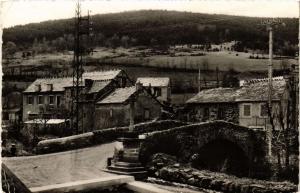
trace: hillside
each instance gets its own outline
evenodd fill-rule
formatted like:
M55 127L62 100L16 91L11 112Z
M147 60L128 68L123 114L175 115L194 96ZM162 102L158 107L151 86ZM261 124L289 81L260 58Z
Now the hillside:
M164 45L194 43L210 44L234 40L242 41L242 47L253 49L267 50L268 35L265 28L259 25L263 18L210 14L171 11L155 10L143 10L141 11L136 11L108 14L92 15L94 39L95 46L109 46L121 44L125 42L126 46L135 45ZM8 28L4 30L3 36L4 44L9 41L13 42L21 49L31 47L33 43L46 41L50 44L54 44L58 41L72 39L74 19L63 19L30 24ZM295 18L283 18L282 20L287 25L276 28L274 34L275 39L274 43L275 51L288 52L294 48L297 43L297 36L298 20ZM63 49L71 49L73 45L68 45ZM285 55L293 55L294 53L289 54L283 53Z

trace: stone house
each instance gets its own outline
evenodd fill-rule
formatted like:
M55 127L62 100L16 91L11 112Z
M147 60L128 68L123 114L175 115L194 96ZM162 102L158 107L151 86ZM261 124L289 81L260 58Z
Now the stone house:
M198 122L218 120L224 120L229 122L238 123L238 118L239 116L238 111L238 107L234 100L235 100L236 88L215 88L211 89L203 90L193 97L186 102L187 106L187 109L189 109L188 120Z
M268 115L268 109L267 105L268 97L268 83L267 79L256 79L247 82L239 88L219 88L203 90L186 102L186 107L188 110L188 120L196 122L206 121L221 120L236 123L243 126L260 129L266 129L267 127L271 127ZM274 116L280 112L280 106L284 108L286 107L288 97L287 84L283 78L273 79L272 106L272 112ZM279 120L275 118L275 128L280 129Z
M23 93L23 121L26 121L32 119L40 118L41 113L48 118L61 118L66 116L66 112L70 112L71 110L73 87L73 77L63 77L61 78L41 78L37 79L30 85L27 88ZM122 87L127 85L126 76L122 70L108 70L110 71L105 71L87 72L83 73L82 77L81 94L80 100L83 102L91 101L95 101L104 97L110 93L114 88Z
M169 102L171 97L171 91L170 78L168 77L140 77L139 79L138 77L136 83L141 83L143 87L144 87L155 97L161 102Z
M161 113L161 106L146 90L141 88L143 86L140 84L136 84L136 86L120 88L117 89L102 100L98 101L96 104L94 119L95 129L100 129L113 127L118 126L126 126L130 125L133 126L133 123L143 122L155 119L160 117Z

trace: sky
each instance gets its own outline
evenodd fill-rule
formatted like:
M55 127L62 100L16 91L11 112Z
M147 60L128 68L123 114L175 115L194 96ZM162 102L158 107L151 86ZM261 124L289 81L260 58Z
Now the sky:
M81 0L83 16L87 10L91 10L92 14L110 13L146 9L156 9L169 10L184 11L217 14L240 15L246 16L269 17L299 17L299 6L297 0ZM56 19L69 18L74 17L75 13L75 6L77 1L73 0L2 0L1 11L1 23L4 28L20 25Z

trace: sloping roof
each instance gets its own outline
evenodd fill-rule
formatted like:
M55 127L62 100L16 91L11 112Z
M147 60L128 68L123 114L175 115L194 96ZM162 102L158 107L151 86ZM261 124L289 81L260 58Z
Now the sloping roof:
M107 71L101 71L85 72L83 75L83 79L102 80L102 81L105 80L110 80L114 79L120 74L122 70L109 70Z
M119 88L117 89L105 98L97 103L98 104L118 104L126 102L132 95L136 93L136 87L134 86L132 87Z
M64 119L47 119L49 120L43 119L36 119L32 120L29 120L23 123L28 124L61 124L66 122L66 120Z
M36 92L35 88L37 84L38 85L41 85L41 91L39 92L43 92L47 91L47 89L46 85L48 84L52 84L53 86L52 92L53 91L64 91L65 86L66 87L72 87L73 83L73 78L71 77L65 77L61 78L43 78L37 79L23 92L25 93ZM121 70L111 70L107 71L103 71L85 72L82 76L83 81L82 85L84 85L84 80L86 79L90 79L100 81L106 81L111 80L117 77L121 72ZM96 91L98 89L100 84L94 86Z
M238 97L237 95L236 101L240 102L243 101L267 101L268 99L268 82L266 79L265 81L261 81L249 84L240 88L237 92L238 92ZM286 81L282 79L280 80L273 80L272 83L272 100L280 100L286 88Z
M169 77L139 77L141 78L137 78L137 83L139 82L144 86L149 86L150 83L152 87L165 87L169 85L170 79Z
M267 78L266 80L254 81L239 88L220 88L210 89L204 90L200 92L195 96L188 100L186 103L217 103L236 102L240 102L253 101L251 102L260 101L268 101L268 83ZM286 86L286 81L282 79L276 80L274 79L272 82L273 89L272 96L272 100L280 100L285 90Z
M43 92L47 91L46 84L52 84L53 86L52 92L53 91L64 91L65 86L66 87L69 87L73 85L73 78L71 77L65 77L61 78L47 78L37 79L30 85L27 88L23 93L36 92L36 85L41 85L41 92Z
M236 90L238 89L230 88L215 88L213 89L209 89L201 91L196 95L187 101L187 103L217 103L232 102L235 100L236 94Z
M93 93L97 93L98 92L107 86L111 81L94 81L91 87L88 91L87 93L89 94Z

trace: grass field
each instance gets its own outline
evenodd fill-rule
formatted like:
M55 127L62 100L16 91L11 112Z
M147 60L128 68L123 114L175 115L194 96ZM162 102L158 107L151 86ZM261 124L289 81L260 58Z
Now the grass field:
M201 69L202 82L221 80L228 69L233 69L238 72L240 79L256 78L267 77L268 59L249 59L250 53L222 52L210 52L206 53L202 56L197 56L203 52L195 50L188 52L183 52L177 51L173 56L154 53L149 49L141 49L135 48L129 49L119 48L114 50L105 48L97 48L93 54L85 61L89 62L83 68L88 71L99 70L116 69L116 68L125 70L129 76L134 80L138 77L145 76L159 76L170 77L172 85L172 90L179 90L182 92L188 92L197 88L198 80L198 65ZM30 76L34 74L41 77L50 76L61 76L63 75L72 76L72 61L73 57L72 52L65 52L65 53L37 55L33 58L26 59L26 60L19 58L11 61L8 67L15 67L14 72L16 75L21 65L23 73L26 72ZM296 60L289 59L285 61L274 60L274 69L278 70L282 68L282 63L291 64L296 63ZM5 74L8 65L4 65L3 71ZM218 66L219 72L215 71Z
M192 55L196 55L203 52L195 50L190 51L189 53L177 51L173 57L169 55L158 55L150 54L152 49L141 49L141 50L134 48L130 49L120 48L114 49L116 50L105 48L97 48L87 61L91 60L93 61L97 60L97 63L126 64L132 64L142 66L148 66L161 68L196 69L198 69L199 64L201 69L208 70L214 70L218 67L220 71L227 71L231 68L239 72L254 71L267 71L268 59L249 59L250 53L224 52L206 52L204 56L189 56ZM72 52L66 52L64 53L48 54L38 55L33 58L31 58L24 60L19 58L11 61L10 62L9 66L41 66L50 63L53 67L67 65L73 60ZM282 67L282 63L292 64L298 62L292 58L284 61L280 60L273 60L274 69L279 69Z

